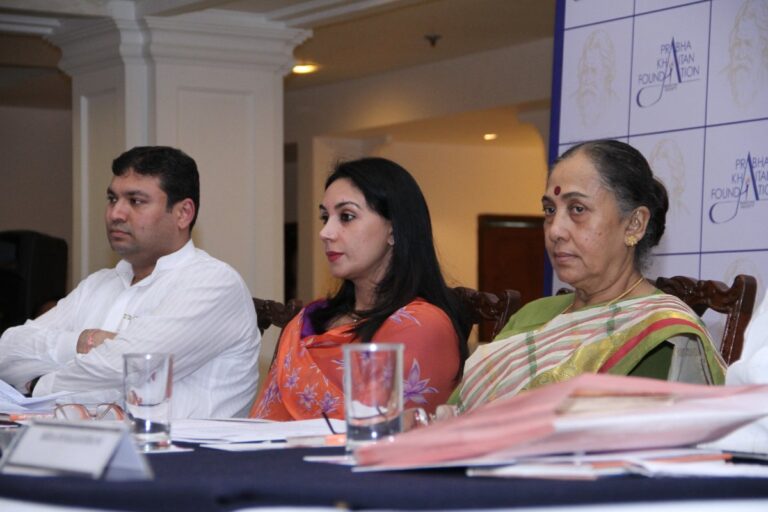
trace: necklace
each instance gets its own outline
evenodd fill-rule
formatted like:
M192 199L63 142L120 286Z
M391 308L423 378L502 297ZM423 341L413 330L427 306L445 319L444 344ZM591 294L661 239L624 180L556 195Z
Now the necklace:
M612 305L627 296L642 283L645 279L642 275L637 281L619 295L607 303L606 308ZM565 313L570 312L573 307L574 303L572 302L561 314Z

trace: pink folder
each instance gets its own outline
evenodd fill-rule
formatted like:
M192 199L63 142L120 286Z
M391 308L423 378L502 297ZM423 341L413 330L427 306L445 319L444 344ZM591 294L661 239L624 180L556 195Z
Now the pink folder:
M768 385L729 387L683 384L652 379L594 374L585 374L570 380L525 392L511 398L495 401L456 418L443 421L396 436L393 441L360 448L355 453L358 465L383 468L417 468L421 467L507 464L520 457L561 453L580 453L690 446L717 439L746 424L768 414Z

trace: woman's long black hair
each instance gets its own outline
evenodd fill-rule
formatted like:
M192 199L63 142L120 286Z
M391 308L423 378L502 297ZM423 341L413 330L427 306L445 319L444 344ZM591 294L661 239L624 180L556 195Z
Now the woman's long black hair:
M364 343L369 343L386 319L399 309L419 297L443 310L451 320L459 340L459 352L461 359L457 380L461 375L464 360L468 357L467 338L471 325L457 295L449 289L442 275L434 246L430 215L425 199L416 181L404 168L387 159L369 157L337 164L333 172L326 180L325 189L338 179L348 179L364 196L369 208L391 222L394 239L391 258L386 273L376 287L374 306L366 311L354 311L355 297L354 283L345 279L336 293L328 298L328 306L316 309L308 315L316 332L324 332L334 319L345 314L354 314L362 319L350 329Z

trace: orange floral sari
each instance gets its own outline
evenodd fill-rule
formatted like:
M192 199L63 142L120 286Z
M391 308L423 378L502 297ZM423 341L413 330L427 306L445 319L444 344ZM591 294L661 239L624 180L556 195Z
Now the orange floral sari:
M328 417L344 419L342 346L358 342L348 325L333 328L324 333L315 333L308 316L309 312L325 305L325 301L317 301L307 306L286 327L281 334L276 357L248 416L281 421L317 418L324 412ZM447 314L437 307L420 299L416 299L390 316L375 334L372 343L401 343L405 344L403 386L405 407L421 407L432 413L438 405L446 401L456 384L455 378L460 364L457 335Z

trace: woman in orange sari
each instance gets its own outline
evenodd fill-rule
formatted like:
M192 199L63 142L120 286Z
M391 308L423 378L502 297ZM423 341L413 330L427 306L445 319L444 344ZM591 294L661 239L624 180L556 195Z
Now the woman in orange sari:
M461 369L468 352L466 339L469 327L458 299L445 284L434 248L430 218L425 199L413 177L399 165L382 158L365 158L339 164L327 180L319 213L324 225L320 233L332 275L342 280L339 290L331 297L308 304L283 330L273 364L250 412L250 416L280 421L315 418L325 415L336 418L344 418L342 346L351 343L404 343L404 407L422 407L430 412L446 400L461 377Z

